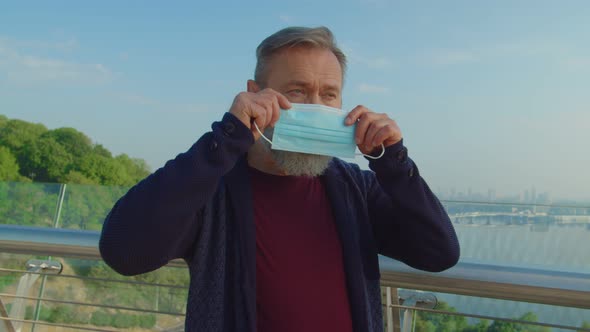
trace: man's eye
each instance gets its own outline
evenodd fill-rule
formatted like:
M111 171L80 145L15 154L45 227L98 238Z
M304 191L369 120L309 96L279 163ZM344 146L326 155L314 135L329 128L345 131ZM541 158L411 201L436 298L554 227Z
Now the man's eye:
M288 91L289 94L293 94L298 95L298 94L302 94L305 92L301 89L295 89Z

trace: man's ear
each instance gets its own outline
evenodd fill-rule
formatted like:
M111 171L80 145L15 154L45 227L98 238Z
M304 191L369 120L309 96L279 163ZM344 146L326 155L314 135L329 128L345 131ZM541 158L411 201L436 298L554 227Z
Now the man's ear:
M260 91L261 90L259 85L253 80L248 80L247 83L247 92L251 92L256 93Z

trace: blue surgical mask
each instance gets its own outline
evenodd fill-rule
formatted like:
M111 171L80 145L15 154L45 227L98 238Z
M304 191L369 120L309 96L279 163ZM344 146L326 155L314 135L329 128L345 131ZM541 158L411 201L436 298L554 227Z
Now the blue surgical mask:
M346 126L345 121L347 113L339 109L317 104L302 104L292 103L292 108L288 110L281 110L280 118L275 125L272 142L261 133L262 137L272 144L271 149L278 150L332 156L343 158L354 158L356 146L354 136L356 125Z

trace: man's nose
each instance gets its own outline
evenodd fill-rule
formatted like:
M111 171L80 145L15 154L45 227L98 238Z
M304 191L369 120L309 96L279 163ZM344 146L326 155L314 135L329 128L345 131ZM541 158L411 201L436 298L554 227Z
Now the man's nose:
M308 97L306 103L313 104L323 104L320 95L316 93L315 93L308 95Z

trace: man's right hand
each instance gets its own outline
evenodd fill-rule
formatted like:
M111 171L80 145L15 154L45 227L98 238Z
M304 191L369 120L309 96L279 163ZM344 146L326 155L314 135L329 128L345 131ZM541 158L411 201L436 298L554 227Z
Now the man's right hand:
M235 98L229 112L238 118L245 125L251 130L255 140L259 139L260 135L253 124L255 122L262 132L268 126L273 126L279 119L281 109L291 109L291 104L287 98L280 93L269 88L256 92L240 92Z

